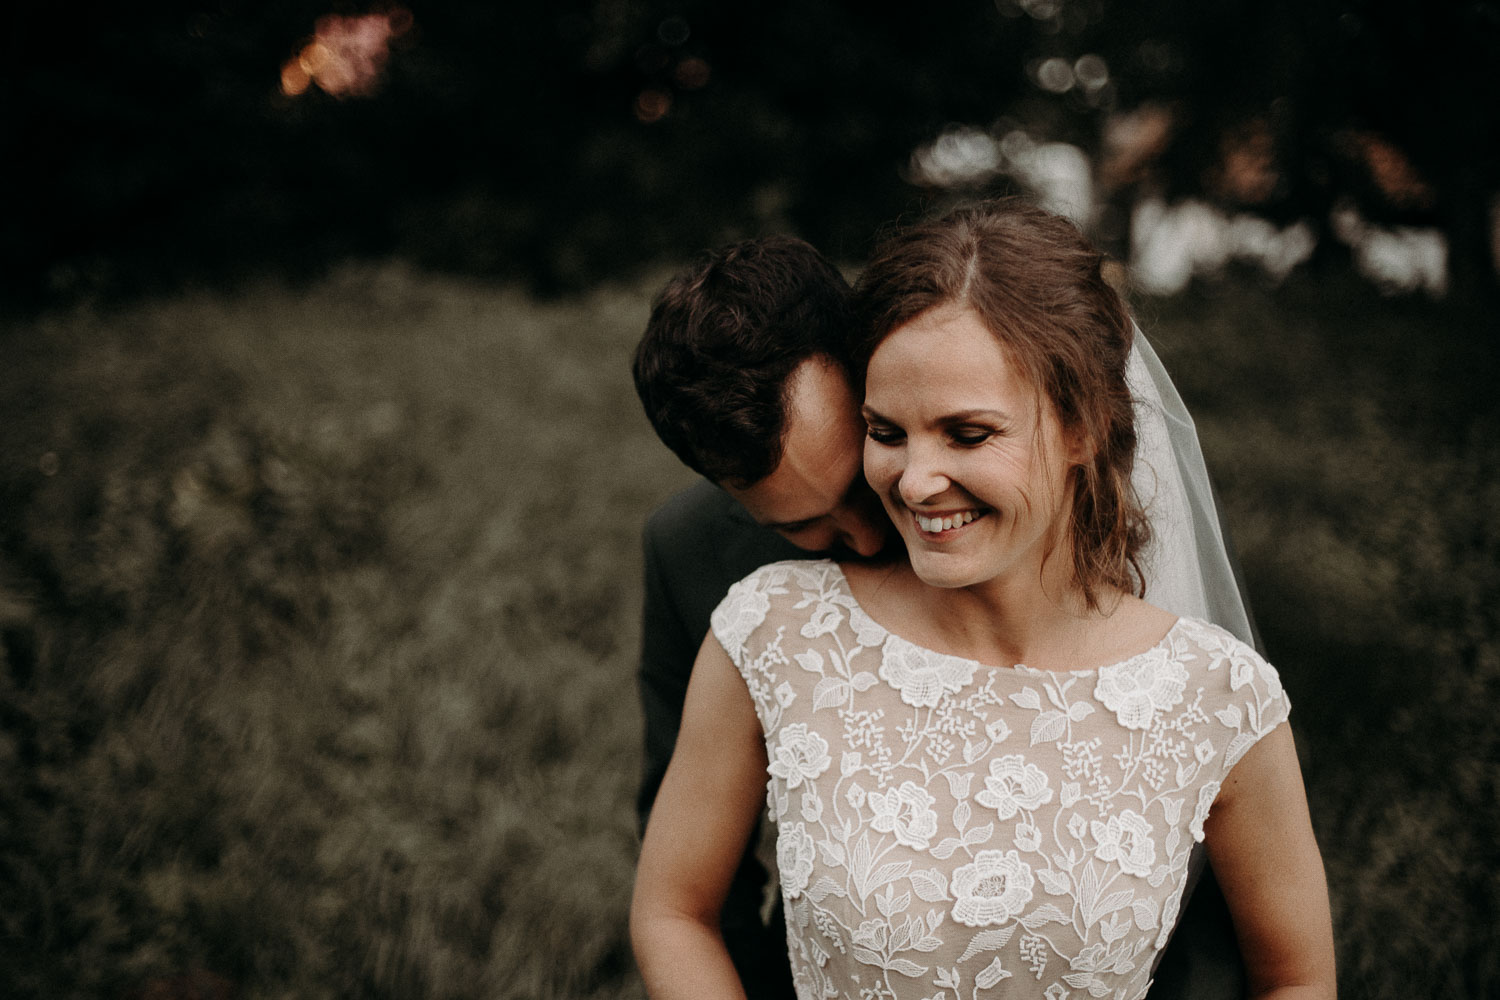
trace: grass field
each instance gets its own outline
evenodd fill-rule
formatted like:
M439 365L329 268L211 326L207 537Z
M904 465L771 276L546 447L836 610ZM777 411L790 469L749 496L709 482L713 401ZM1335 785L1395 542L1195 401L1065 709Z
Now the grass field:
M392 265L354 266L303 289L266 285L11 321L0 336L0 954L0 994L9 997L258 998L639 997L623 926L635 851L631 799L640 753L633 676L639 594L637 529L649 508L688 478L640 417L626 370L654 282L554 302ZM1265 291L1234 282L1207 293L1141 304L1141 316L1193 408L1242 553L1259 622L1288 686L1333 894L1346 997L1500 996L1500 731L1491 723L1500 692L1500 423L1490 389L1497 369L1494 325L1449 307L1379 301L1354 284Z

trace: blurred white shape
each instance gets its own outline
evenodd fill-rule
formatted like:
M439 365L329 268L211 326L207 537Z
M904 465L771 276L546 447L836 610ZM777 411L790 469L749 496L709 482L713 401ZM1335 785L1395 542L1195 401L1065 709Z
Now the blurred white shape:
M1316 246L1316 239L1310 226L1301 221L1280 229L1266 219L1242 213L1229 220L1227 238L1233 259L1255 262L1276 282L1282 281L1298 265L1309 259Z
M1144 291L1154 294L1173 294L1184 289L1195 275L1215 274L1232 259L1257 264L1275 281L1283 280L1292 269L1309 258L1317 243L1310 227L1302 221L1280 229L1265 219L1244 214L1232 217L1202 202L1190 199L1168 207L1161 199L1145 199L1136 205L1131 219L1131 269L1133 281Z
M1049 20L1057 16L1060 11L1061 4L1056 0L1020 0L1021 7L1033 18L1039 20Z
M995 140L985 132L965 125L947 130L930 144L915 151L912 157L912 170L919 182L930 186L947 187L979 183L990 178L1000 171L1002 159L999 147Z
M1066 143L1036 143L1024 130L1013 130L997 141L988 132L968 126L955 126L942 133L934 141L914 151L911 160L912 179L919 184L937 187L976 185L1003 173L1015 179L1040 205L1085 227L1094 212L1092 167L1081 149Z
M1069 218L1082 227L1088 224L1094 212L1092 168L1086 155L1078 147L1063 143L1035 143L1024 131L1014 130L1001 139L999 148L1004 157L1004 170L1030 192L1042 207Z
M1366 226L1364 219L1353 205L1342 201L1330 212L1330 227L1334 235L1343 243L1352 246L1359 240Z
M1331 229L1339 240L1350 246L1357 270L1387 294L1402 294L1420 291L1441 299L1447 292L1447 242L1438 229L1403 226L1384 227L1367 222L1352 204L1345 202L1336 206L1330 216Z
M1022 130L1016 129L1007 133L1000 139L999 144L1000 151L1007 161L1016 161L1030 154L1035 145L1029 134Z
M1173 294L1184 289L1196 272L1221 267L1224 259L1221 228L1212 209L1194 200L1169 208L1161 199L1144 199L1136 205L1131 219L1131 271L1133 282L1145 291L1155 294Z
M1074 86L1074 71L1067 61L1061 58L1053 57L1042 62L1036 69L1036 80L1039 86L1052 93L1064 93Z
M1078 59L1072 67L1072 71L1077 80L1086 90L1093 92L1105 86L1109 80L1108 66L1105 60L1096 54L1086 54Z
M1430 228L1396 227L1391 229L1374 229L1356 249L1356 262L1362 272L1387 291L1398 292L1424 291L1435 297L1442 297L1447 292L1447 242L1439 231Z

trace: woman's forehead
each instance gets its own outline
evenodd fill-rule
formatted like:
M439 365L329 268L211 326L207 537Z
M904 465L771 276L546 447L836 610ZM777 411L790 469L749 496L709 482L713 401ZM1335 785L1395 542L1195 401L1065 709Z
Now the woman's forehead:
M872 353L866 376L866 401L877 406L876 398L890 393L936 395L956 404L959 399L972 397L971 407L995 406L995 395L1035 397L1036 386L1014 351L998 339L971 308L950 306L931 309L891 332Z

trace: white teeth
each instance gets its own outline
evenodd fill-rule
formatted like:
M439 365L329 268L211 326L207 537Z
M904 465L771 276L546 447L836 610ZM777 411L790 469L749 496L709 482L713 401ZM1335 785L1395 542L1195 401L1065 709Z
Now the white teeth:
M960 514L936 518L930 518L917 514L916 519L921 530L935 533L953 529L971 522L978 516L974 511L966 511Z

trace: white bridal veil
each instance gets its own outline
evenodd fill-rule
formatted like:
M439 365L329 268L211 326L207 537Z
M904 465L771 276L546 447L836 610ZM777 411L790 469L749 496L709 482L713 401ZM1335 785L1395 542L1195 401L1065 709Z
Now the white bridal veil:
M1153 536L1143 556L1147 600L1173 613L1206 619L1227 629L1248 644L1255 643L1249 619L1224 543L1217 507L1193 421L1157 355L1137 325L1126 376L1135 404L1137 450L1132 482L1152 524ZM1207 861L1203 843L1194 846L1177 920L1181 919ZM1164 953L1158 952L1153 963L1153 976Z
M1254 643L1248 615L1226 550L1215 500L1193 421L1157 355L1137 325L1126 375L1134 399L1138 441L1132 482L1151 522L1153 535L1142 560L1146 575L1146 598L1153 603L1176 614L1206 619L1226 628L1247 643Z

